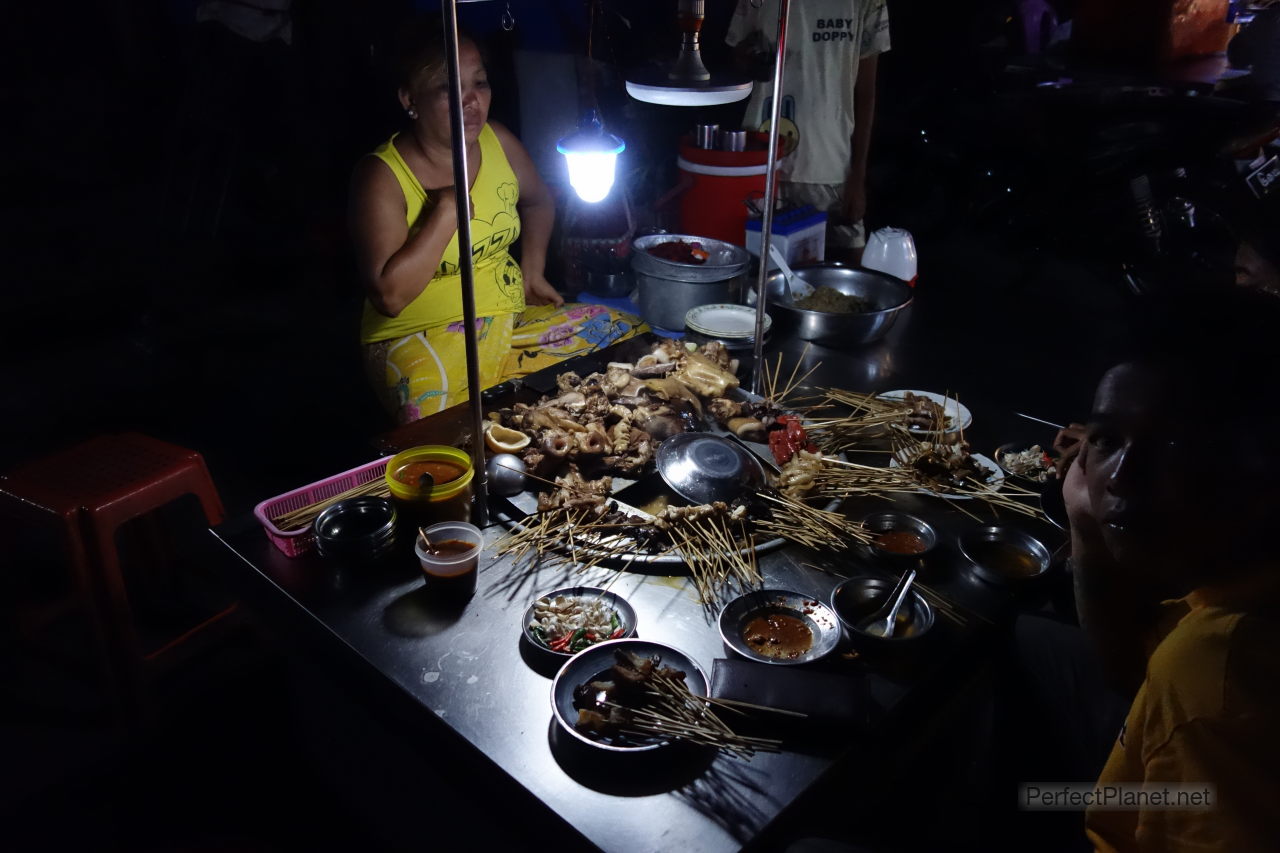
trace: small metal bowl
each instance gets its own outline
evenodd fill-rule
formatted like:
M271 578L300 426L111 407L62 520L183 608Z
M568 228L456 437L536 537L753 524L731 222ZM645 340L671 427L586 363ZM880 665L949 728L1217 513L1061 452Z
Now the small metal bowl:
M754 454L728 439L704 433L681 433L667 438L659 447L655 456L655 464L664 481L679 495L696 504L704 504L716 501L730 501L747 491L757 490L764 483L764 472L760 462Z
M1001 469L1010 476L1029 483L1039 486L1052 479L1054 470L1052 467L1046 470L1044 479L1039 479L1023 474L1016 473L1004 464L1004 457L1010 453L1018 453L1029 449L1029 445L1018 443L1007 443L999 446L995 451L992 458Z
M984 580L994 584L1009 584L1024 583L1043 576L1049 569L1051 561L1050 552L1039 540L1016 528L1002 525L983 525L970 528L959 536L958 543L961 553L972 564L974 573Z
M718 622L721 636L726 646L746 658L768 664L789 665L808 663L824 657L836 648L841 637L839 621L829 607L812 597L785 590L761 590L747 593L728 603L721 611ZM747 640L746 631L753 619L772 614L779 614L797 619L808 628L812 636L812 643L807 649L793 657L775 657L759 651Z
M394 549L397 515L394 505L386 498L366 496L339 501L321 512L314 522L317 549L324 556L355 560L371 560L383 557Z
M867 633L857 628L860 622L870 616L883 605L895 586L894 580L867 576L855 576L844 581L833 590L830 601L831 607L856 644L889 648L899 648L917 642L927 635L935 624L935 612L926 599L913 589L909 593L899 612L898 623L892 638Z
M926 547L924 551L914 554L899 553L877 547L874 543L864 546L866 553L874 559L893 565L913 564L924 559L936 549L939 538L934 528L922 519L906 513L896 512L880 512L869 515L861 520L867 531L877 534L893 531L903 531L913 533L921 537Z
M552 649L536 636L531 627L537 602L545 598L568 597L599 597L617 613L623 634L618 639L632 638L636 633L637 617L633 607L623 598L612 592L598 588L581 586L557 589L533 599L524 613L523 622L523 635L535 649L564 658L568 658L582 652L559 651Z

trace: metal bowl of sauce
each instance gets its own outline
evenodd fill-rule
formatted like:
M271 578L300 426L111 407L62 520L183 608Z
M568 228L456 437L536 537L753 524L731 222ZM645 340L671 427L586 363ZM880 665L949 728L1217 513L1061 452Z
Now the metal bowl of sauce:
M1043 543L1023 531L1004 525L983 525L971 528L959 536L958 543L961 553L972 565L974 573L984 580L996 584L1011 584L1021 583L1041 577L1048 571L1051 563L1050 552Z
M829 607L813 597L782 590L762 590L748 593L728 603L722 610L718 619L720 633L726 646L743 657L764 663L789 665L807 663L822 658L834 650L841 637L839 621Z
M918 517L902 512L880 512L866 516L861 522L875 537L865 549L871 557L882 562L894 564L914 563L924 558L936 548L939 538L933 527Z

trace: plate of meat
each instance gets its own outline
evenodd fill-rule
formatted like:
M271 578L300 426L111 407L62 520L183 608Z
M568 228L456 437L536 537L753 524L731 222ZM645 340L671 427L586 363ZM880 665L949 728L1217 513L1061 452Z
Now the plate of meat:
M883 400L900 401L912 409L905 415L906 427L910 433L918 435L959 432L969 428L973 422L971 412L954 398L923 390L893 390L879 393L876 398Z

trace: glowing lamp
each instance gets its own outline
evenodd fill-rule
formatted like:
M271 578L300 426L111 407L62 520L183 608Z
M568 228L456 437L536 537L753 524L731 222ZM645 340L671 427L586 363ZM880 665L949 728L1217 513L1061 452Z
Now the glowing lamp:
M595 204L607 197L614 182L617 157L626 147L622 139L604 131L597 111L591 110L582 121L577 131L559 140L556 149L566 157L570 183L582 201Z

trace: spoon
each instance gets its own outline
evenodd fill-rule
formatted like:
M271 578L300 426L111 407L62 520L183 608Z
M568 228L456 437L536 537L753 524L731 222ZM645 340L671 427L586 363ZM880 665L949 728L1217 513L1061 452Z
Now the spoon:
M916 576L916 570L912 569L905 573L891 592L886 602L871 615L858 624L858 629L864 633L874 636L886 638L892 638L896 625L896 618L899 610Z
M771 258L780 268L783 274L783 281L787 296L787 305L794 305L795 299L793 288L793 282L796 276L787 263L782 254L775 244L771 243L769 248Z
M423 472L418 479L418 489L422 491L428 491L434 488L435 484L433 476L428 472Z

